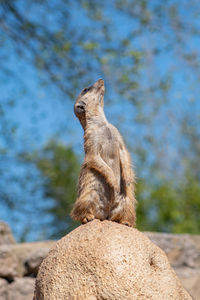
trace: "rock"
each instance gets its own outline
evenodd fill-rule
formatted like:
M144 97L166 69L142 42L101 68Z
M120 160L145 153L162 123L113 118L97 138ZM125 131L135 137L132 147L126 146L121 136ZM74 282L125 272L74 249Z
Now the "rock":
M56 241L44 241L44 242L24 243L18 244L12 247L12 251L15 253L18 258L18 260L20 271L20 276L25 275L29 275L33 273L29 266L28 262L31 261L31 257L33 254L35 258L37 255L37 251L39 251L38 257L39 256L40 256L40 260L39 258L35 263L35 268L34 273L36 274L37 271L40 263L47 254L50 249L55 242ZM44 249L44 250L41 249L45 248ZM37 265L38 262L38 267Z
M15 244L16 242L10 229L9 226L5 223L1 221L0 224L0 245L9 244Z
M8 282L4 279L0 279L0 299L3 300L7 300L7 292Z
M187 234L177 234L155 233L146 233L149 238L157 245L162 249L165 251L172 266L178 268L187 266L191 268L193 268L200 269L200 236L191 235Z
M35 279L33 278L23 277L25 278L16 278L16 280L10 284L8 286L7 292L7 296L6 300L32 300L33 298L34 289Z
M146 233L149 238L157 245L163 249L166 253L170 262L178 276L183 286L191 295L195 300L200 300L200 236L195 235L183 234L177 234L155 233Z
M195 300L199 300L200 298L200 269L191 269L187 267L182 267L184 268L176 268L176 270L175 270L181 282L184 287L190 294L193 298Z
M39 267L44 258L46 257L50 249L50 245L48 243L46 246L44 245L38 249L39 248L34 249L27 258L25 263L27 271L26 270L26 275L28 275L32 274L36 276L38 272Z
M8 245L4 245L0 246L0 276L9 280L14 280L15 277L21 277L25 275L32 274L32 273L36 275L39 266L41 262L48 252L51 247L55 242L53 241L45 241L47 242L24 243L20 244ZM27 262L31 262L28 264L27 266ZM34 265L34 271L33 268L33 263ZM36 254L38 250L38 255ZM36 259L37 255L39 257ZM33 255L33 257L30 256ZM31 268L32 265L32 270Z
M16 255L12 250L12 248L8 245L3 245L1 246L0 247L0 276L9 280L13 280L14 278L15 277L20 275L19 267L18 263L18 259Z
M170 266L167 258L164 252L150 241L144 234L135 229L109 221L102 221L95 220L87 224L79 227L58 241L41 264L36 281L35 295L34 300L58 300L70 299L83 300L93 300L98 299L111 300L136 300L153 299L157 300L164 299L166 300L171 299L181 300L192 299L189 295L182 287L174 271Z
M200 300L200 276L194 276L190 277L182 278L182 282L183 284L188 290L193 298L194 299L198 300L199 298Z

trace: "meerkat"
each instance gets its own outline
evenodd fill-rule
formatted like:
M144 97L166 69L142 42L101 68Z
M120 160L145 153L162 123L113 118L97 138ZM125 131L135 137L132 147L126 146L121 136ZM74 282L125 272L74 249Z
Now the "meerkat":
M131 166L131 160L130 155L117 128L108 122L104 113L104 95L105 89L103 80L101 78L91 86L83 89L79 95L74 106L74 111L84 130L84 144L85 158L81 168L78 184L78 196L71 213L71 217L75 220L79 221L84 224L94 219L114 221L125 225L134 227L136 220L134 188L135 176Z

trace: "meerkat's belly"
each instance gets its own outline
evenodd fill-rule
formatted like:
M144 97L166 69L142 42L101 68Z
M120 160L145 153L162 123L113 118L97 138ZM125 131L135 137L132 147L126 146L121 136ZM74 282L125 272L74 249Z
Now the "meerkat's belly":
M115 175L119 182L120 182L120 162L119 149L118 140L114 133L108 128L106 128L105 132L105 136L104 140L101 145L101 152L100 154L102 158L105 162L113 171Z

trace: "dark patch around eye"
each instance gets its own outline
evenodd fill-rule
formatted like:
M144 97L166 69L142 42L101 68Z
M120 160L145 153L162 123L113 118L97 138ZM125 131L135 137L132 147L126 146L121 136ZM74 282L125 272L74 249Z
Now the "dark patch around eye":
M93 88L92 87L91 85L90 87L84 88L82 92L80 93L83 95L84 95Z

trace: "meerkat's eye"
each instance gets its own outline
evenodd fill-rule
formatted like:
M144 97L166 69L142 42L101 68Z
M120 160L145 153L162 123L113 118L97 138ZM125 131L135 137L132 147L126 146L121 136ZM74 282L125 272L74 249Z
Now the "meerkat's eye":
M87 93L89 90L89 88L86 88L82 91L85 93Z
M87 93L87 92L91 90L91 87L86 87L88 88L84 88L81 94L83 95Z

